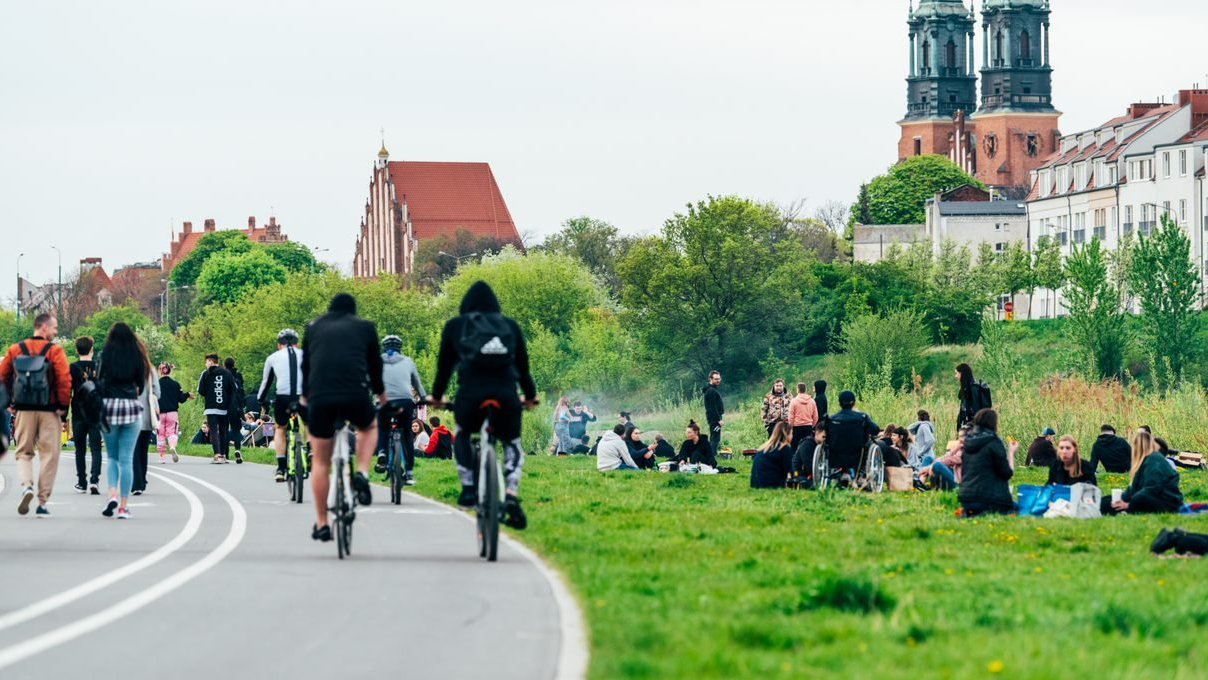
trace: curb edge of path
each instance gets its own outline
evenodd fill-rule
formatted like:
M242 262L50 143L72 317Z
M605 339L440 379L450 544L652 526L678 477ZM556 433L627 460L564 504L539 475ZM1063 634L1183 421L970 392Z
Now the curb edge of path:
M559 612L560 632L559 656L555 680L579 680L586 677L589 657L583 614L576 599L570 591L562 574L543 560L540 556L516 539L500 531L500 537L506 544L533 564L546 580L554 597ZM435 500L407 490L407 495L442 508L454 510L454 514L474 524L474 519L462 509Z

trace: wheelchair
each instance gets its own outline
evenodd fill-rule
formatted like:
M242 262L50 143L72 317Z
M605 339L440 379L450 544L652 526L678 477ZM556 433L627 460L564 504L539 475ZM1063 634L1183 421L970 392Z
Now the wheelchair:
M884 458L880 448L874 441L869 440L862 449L860 459L855 468L836 467L831 464L828 444L817 445L814 454L812 468L812 476L814 488L820 490L833 486L840 487L847 481L853 489L877 493L884 491L886 475Z

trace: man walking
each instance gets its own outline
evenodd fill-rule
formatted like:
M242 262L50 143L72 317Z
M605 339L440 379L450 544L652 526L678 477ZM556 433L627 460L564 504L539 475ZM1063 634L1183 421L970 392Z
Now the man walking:
M75 453L75 466L77 477L75 488L78 493L89 493L99 495L99 477L102 466L101 432L98 426L90 425L84 414L84 406L73 393L71 408L71 424ZM70 375L74 393L87 381L95 381L99 373L94 357L94 339L85 335L74 342L79 360L70 365ZM86 450L92 454L90 472L86 470Z
M19 514L26 515L34 497L33 460L36 450L41 460L37 482L37 516L47 517L51 514L46 507L54 486L61 447L60 441L64 420L71 402L72 386L69 362L63 349L53 343L58 331L57 319L52 314L42 313L35 318L33 336L10 347L0 368L0 382L10 391L13 408L17 411L15 425L17 436L15 452L22 491L18 509Z
M709 376L709 382L704 389L704 400L706 412L706 419L709 429L708 437L715 459L717 455L721 441L725 410L723 401L718 388L722 382L721 373L714 369Z

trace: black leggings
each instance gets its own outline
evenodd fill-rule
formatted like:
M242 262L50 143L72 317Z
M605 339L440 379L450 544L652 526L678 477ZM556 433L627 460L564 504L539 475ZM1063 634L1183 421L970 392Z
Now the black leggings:
M415 458L414 445L414 434L411 428L411 424L415 418L416 408L414 401L407 399L389 401L389 407L378 409L378 440L377 451L390 453L391 422L392 418L396 418L402 438L402 447L405 463L405 467L408 472L413 471Z
M154 437L153 432L148 430L141 430L137 439L133 459L133 480L132 491L145 491L147 484L148 458L148 449Z
M215 455L227 456L229 441L228 437L229 419L225 413L221 415L207 415L206 417L210 432L210 439L213 451Z
M1174 545L1175 551L1179 554L1193 554L1202 556L1208 553L1208 535L1192 533L1188 532L1176 538Z

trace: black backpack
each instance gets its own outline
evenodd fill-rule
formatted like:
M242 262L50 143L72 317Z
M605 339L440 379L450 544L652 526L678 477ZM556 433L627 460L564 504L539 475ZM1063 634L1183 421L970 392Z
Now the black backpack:
M103 389L98 380L88 379L79 386L76 391L76 399L84 420L89 426L98 428L103 432L108 432L109 426L102 394Z
M12 401L13 406L19 409L43 409L51 405L50 366L47 356L54 345L48 341L38 354L31 354L24 341L18 344L22 353L13 359L14 379Z
M490 313L473 312L465 314L461 336L458 343L458 348L461 364L475 368L496 369L514 365L516 349L516 341L511 325L501 313Z
M975 413L982 409L993 408L992 393L990 385L983 381L979 381L974 384L972 392L973 412Z

